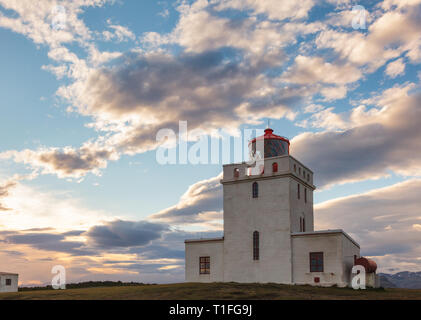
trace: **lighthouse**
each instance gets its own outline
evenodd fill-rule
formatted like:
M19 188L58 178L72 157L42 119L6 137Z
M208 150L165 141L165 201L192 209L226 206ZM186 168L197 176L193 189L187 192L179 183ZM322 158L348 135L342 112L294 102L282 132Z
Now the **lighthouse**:
M185 240L186 260L186 282L222 282L299 284L348 286L351 281L351 271L355 259L360 257L360 245L349 235L341 229L314 231L313 193L316 188L313 182L313 173L311 169L290 155L290 141L286 138L275 134L269 127L262 136L257 137L249 142L250 158L257 160L253 163L246 162L223 165L223 220L224 232L221 238Z

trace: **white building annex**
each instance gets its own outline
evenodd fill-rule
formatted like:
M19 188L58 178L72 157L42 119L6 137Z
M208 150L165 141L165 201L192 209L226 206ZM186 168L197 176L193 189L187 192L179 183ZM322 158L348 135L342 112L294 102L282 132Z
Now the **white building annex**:
M350 285L353 264L362 264L366 269L368 278L373 280L366 285L376 286L375 261L360 257L360 245L341 229L314 231L313 202L313 171L288 154L290 143L286 138L275 135L272 129L265 129L265 135L252 140L249 145L253 157L264 147L264 160L259 165L243 163L224 165L223 170L223 208L224 234L223 238L189 240L185 241L185 274L187 282L223 282L304 284L327 286L337 285L342 287ZM256 173L252 167L258 167Z
M18 274L4 272L0 272L0 293L13 292L17 292L18 290Z

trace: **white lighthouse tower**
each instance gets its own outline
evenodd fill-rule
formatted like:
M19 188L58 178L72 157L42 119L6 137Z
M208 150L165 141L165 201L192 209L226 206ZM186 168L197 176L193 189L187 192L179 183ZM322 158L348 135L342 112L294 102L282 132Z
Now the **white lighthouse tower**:
M350 283L351 269L354 264L354 260L360 256L360 247L351 237L341 230L314 231L313 200L313 172L289 154L289 139L273 134L273 129L266 129L264 135L250 141L249 145L252 156L256 155L259 145L264 147L264 161L251 164L245 163L230 164L223 166L223 202L224 234L223 238L209 239L186 240L186 282L236 282L332 285L346 286Z

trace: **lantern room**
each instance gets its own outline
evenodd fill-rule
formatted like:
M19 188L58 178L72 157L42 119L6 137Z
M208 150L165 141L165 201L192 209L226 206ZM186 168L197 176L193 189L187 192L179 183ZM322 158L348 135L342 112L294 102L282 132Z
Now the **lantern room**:
M269 128L265 129L265 134L254 139L249 142L249 152L252 159L262 159L264 153L264 158L277 157L275 156L289 155L290 142L287 138L273 134L273 130ZM264 152L262 151L264 147Z

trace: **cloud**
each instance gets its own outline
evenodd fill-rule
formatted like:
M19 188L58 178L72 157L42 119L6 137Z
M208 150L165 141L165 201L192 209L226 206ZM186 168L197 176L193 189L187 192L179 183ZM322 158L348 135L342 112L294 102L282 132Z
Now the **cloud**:
M217 7L219 10L230 9L234 9L243 11L248 10L252 10L255 15L264 14L270 19L282 20L287 19L295 20L298 19L306 18L309 12L313 7L317 1L311 0L306 0L299 2L292 0L284 0L281 4L276 0L267 0L263 1L255 0L222 0Z
M12 158L15 162L28 164L36 170L41 169L43 174L55 174L61 178L79 178L83 177L90 172L100 176L100 169L106 168L108 160L114 160L118 159L118 154L113 150L109 148L102 148L90 143L87 143L79 149L68 147L61 149L56 148L42 149L35 151L31 150L15 151L9 151L0 153L0 159L7 159Z
M118 42L122 42L130 40L135 40L136 36L135 35L129 28L119 25L115 25L111 24L111 21L107 21L109 25L109 28L113 31L109 31L107 30L102 32L102 34L105 40L108 41L116 40Z
M156 47L161 45L176 44L183 47L186 51L198 53L215 50L222 48L234 48L242 50L251 61L258 60L263 60L275 66L280 64L285 59L282 49L287 46L297 42L297 37L318 32L324 25L318 22L308 23L293 20L286 23L267 18L263 19L257 17L262 10L272 13L276 10L272 7L269 12L268 1L264 2L264 9L260 3L250 1L250 6L244 2L226 1L196 1L190 5L183 3L176 8L180 14L179 21L171 33L162 35L155 32L146 32L142 38L145 43ZM288 15L295 15L294 9L300 8L303 13L304 5L289 1L280 6L276 5L277 10L282 7L282 11ZM233 7L248 13L244 16L233 18L223 14L223 10L232 9ZM309 4L313 1L304 1ZM255 12L251 7L255 7Z
M319 91L328 101L332 100L341 99L345 97L347 93L347 89L346 85L356 82L362 78L362 72L354 66L350 65L326 62L320 57L299 55L294 59L294 64L287 69L281 76L284 82L315 87L314 92Z
M386 63L390 59L396 58L405 53L412 62L419 62L421 58L421 36L419 32L421 26L420 17L421 9L418 5L414 5L409 8L406 6L398 7L393 10L375 12L379 16L369 25L367 34L356 31L352 32L329 29L321 31L316 40L316 44L319 49L325 48L329 48L338 54L340 58L345 60L357 66L364 66L368 72L373 72Z
M389 63L386 68L385 73L391 78L395 78L399 75L403 75L405 72L405 65L402 58L401 58Z
M337 65L326 62L321 57L309 57L298 55L295 59L295 64L287 70L284 76L287 81L300 84L307 84L320 82L330 84L345 84L354 82L360 79L362 75L358 69L352 66L346 65Z
M421 262L417 258L421 253L421 240L420 231L412 226L421 223L419 191L421 184L421 180L414 179L383 188L374 190L364 193L328 201L315 206L315 220L317 229L342 228L352 235L361 245L362 254L375 257L380 269L385 270L391 267L396 267L401 270L420 271Z
M78 17L81 12L83 7L96 6L103 6L108 0L77 0L68 2L52 0L35 1L27 0L16 1L10 0L1 0L0 5L10 12L14 12L10 16L0 11L0 26L13 30L15 32L25 35L38 44L46 44L52 47L57 47L64 43L69 43L76 41L83 42L90 39L92 35L90 31ZM58 6L64 7L64 20L59 20L63 24L62 28L55 28L54 20L57 19Z
M78 230L86 230L102 221L110 220L111 213L99 210L90 209L81 200L76 198L72 192L65 192L57 190L43 190L23 181L16 184L8 190L8 194L4 194L0 201L3 206L10 209L0 213L0 230L14 231L15 230L28 230L31 232L47 231L49 234L51 230L58 230L62 232ZM116 218L114 213L114 219Z
M148 244L152 241L160 238L162 232L168 229L167 226L160 224L143 221L135 222L117 220L115 221L106 223L105 225L99 226L95 226L88 230L85 235L88 239L88 243L96 247L105 248L121 247L140 246L144 246Z
M69 282L74 282L100 280L111 280L164 283L184 281L184 239L202 237L213 237L220 236L220 232L191 232L174 229L169 229L167 225L143 221L114 220L109 222L92 226L87 232L82 233L76 230L59 232L52 228L44 229L37 229L0 231L0 268L6 271L9 265L14 265L14 271L21 274L20 280L26 284L48 284L51 280L51 265L63 265L66 269L66 275ZM26 267L30 260L31 268Z
M328 129L328 131L314 133L308 132L296 136L291 142L291 153L315 171L316 186L323 187L334 184L371 179L388 175L390 170L398 174L409 176L421 174L421 159L418 153L413 151L421 149L421 132L417 119L421 118L421 109L419 103L421 96L416 92L409 94L409 90L415 87L411 84L386 90L380 95L365 101L376 106L368 110L363 106L359 106L344 114L334 114L328 109L322 112L322 116L315 115L310 118L314 126Z
M54 233L38 232L36 233L24 231L20 231L18 232L7 232L5 237L3 239L4 242L10 246L12 245L16 246L23 245L27 245L38 250L58 252L67 254L80 256L83 255L89 255L94 252L83 248L84 243L79 241L66 241L66 236L62 234Z
M14 187L16 186L16 182L12 181L8 181L10 182L6 182L4 185L0 185L0 199L5 198L9 195L9 190ZM12 209L5 207L0 201L0 212L3 211L7 211Z
M241 53L234 50L220 50L195 54L183 54L176 56L161 53L147 54L133 54L125 57L121 63L110 69L103 68L92 73L86 82L64 88L60 91L62 96L72 100L78 112L95 118L96 122L92 125L99 130L112 133L107 142L110 146L127 153L137 153L153 149L157 146L156 133L164 127L177 131L180 120L187 120L190 130L199 128L208 130L224 128L232 129L245 122L253 122L267 114L275 114L279 117L290 115L305 95L305 88L292 87L275 90L276 84L264 75L265 65L252 66L241 63Z
M220 182L222 178L222 173L219 175L209 179L200 181L190 186L180 199L179 203L175 205L150 216L150 219L161 221L174 224L196 224L201 223L205 225L209 228L221 228L220 221L222 217L222 186Z

